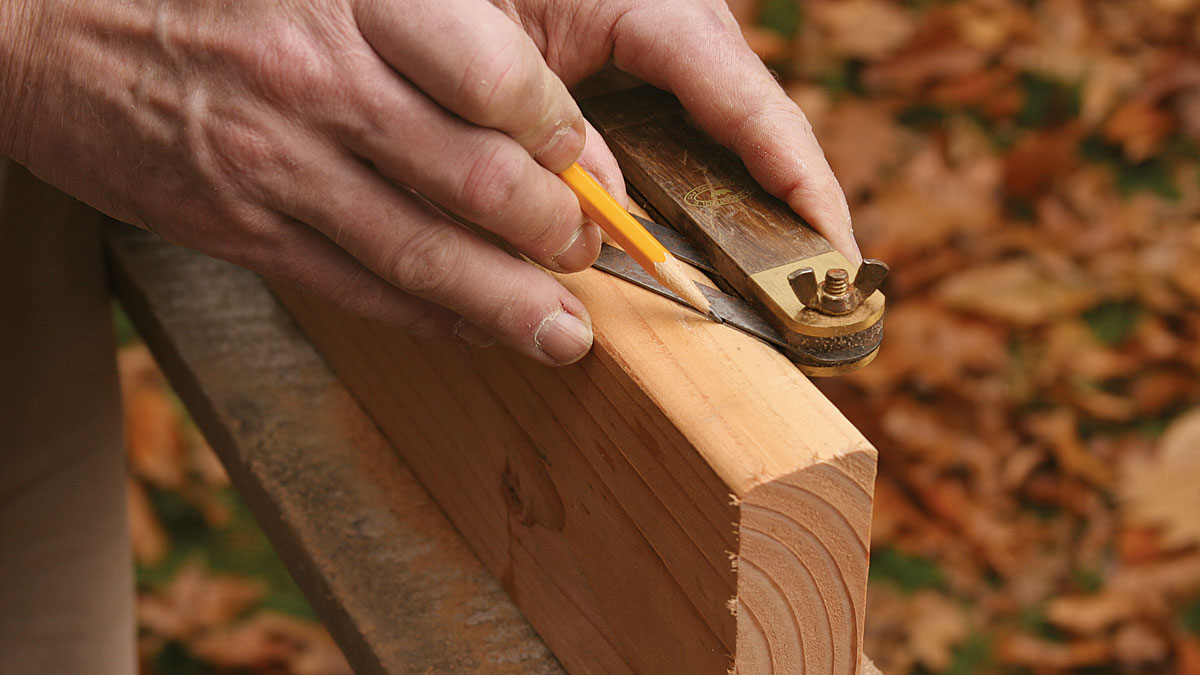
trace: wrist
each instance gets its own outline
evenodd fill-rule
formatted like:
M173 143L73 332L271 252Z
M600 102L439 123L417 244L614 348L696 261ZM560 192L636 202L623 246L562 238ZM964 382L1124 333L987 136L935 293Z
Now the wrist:
M20 140L25 133L22 121L36 91L32 78L35 68L32 60L39 17L39 0L0 0L0 155L12 156L23 144Z

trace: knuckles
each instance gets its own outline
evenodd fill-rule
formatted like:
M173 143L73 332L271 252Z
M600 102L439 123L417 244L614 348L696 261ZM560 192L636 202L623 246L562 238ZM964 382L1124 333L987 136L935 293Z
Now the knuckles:
M206 133L207 141L213 155L219 162L224 173L238 181L257 181L282 173L294 173L299 166L284 140L269 129L265 124L239 120L219 120L212 121Z
M407 332L419 337L428 337L448 339L452 337L453 322L448 319L446 311L427 305L423 305L410 311L406 312L404 316L398 319L394 318L390 320Z
M537 61L531 57L523 41L527 38L514 32L498 41L479 46L464 73L459 93L465 117L482 126L497 128L503 128L512 111L521 107L539 103L540 92L536 91L538 84Z
M265 96L288 106L299 107L340 100L342 86L346 79L334 60L333 51L299 27L285 27L270 32L256 41L246 58L256 86L260 88Z
M465 262L466 253L461 234L450 225L424 229L407 239L389 257L385 265L388 280L406 291L423 296L444 292L458 276L460 268Z
M426 302L409 298L397 299L396 290L373 282L364 267L349 276L341 286L325 293L338 307L353 315L386 322L399 327L412 334L431 337L449 334L450 327L446 311Z
M523 158L502 142L490 139L481 144L482 149L470 163L457 192L457 209L460 214L472 220L489 220L506 210L511 203L519 188Z

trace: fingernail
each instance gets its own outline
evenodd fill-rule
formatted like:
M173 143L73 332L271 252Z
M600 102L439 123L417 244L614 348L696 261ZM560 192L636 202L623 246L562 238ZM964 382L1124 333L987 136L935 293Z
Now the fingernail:
M551 258L552 263L561 271L568 272L580 271L591 265L595 260L598 254L602 235L600 228L589 220L585 220L565 246Z
M585 142L585 129L581 118L577 118L576 122L560 121L556 126L556 130L549 140L538 150L531 154L537 161L550 171L557 173L567 169L581 155Z
M469 323L465 318L460 318L453 328L453 335L458 338L468 343L481 348L490 346L494 344L495 340L492 336L473 324Z
M546 317L536 331L534 338L535 345L550 359L560 365L568 365L581 359L591 348L593 337L592 329L578 318L563 310L559 310Z

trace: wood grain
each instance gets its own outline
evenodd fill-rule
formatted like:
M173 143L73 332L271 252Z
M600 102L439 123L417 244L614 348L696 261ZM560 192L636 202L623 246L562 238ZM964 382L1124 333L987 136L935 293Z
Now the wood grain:
M189 411L220 458L238 490L357 673L485 673L489 675L562 675L562 668L492 576L481 565L394 451L256 274L197 252L171 246L149 232L114 223L105 237L114 290Z
M351 317L285 287L275 290L485 564L490 568L571 673L725 674L731 667L740 673L857 673L862 630L875 451L788 360L763 344L611 276L591 270L559 279L589 307L596 330L593 352L576 365L558 369L541 366L502 348L474 349L463 344L420 341L380 324Z
M643 86L581 101L581 108L604 137L617 158L628 181L671 223L703 246L724 278L746 277L791 262L815 257L834 249L783 202L765 192L749 174L741 160L691 123L690 118L674 97L654 87Z

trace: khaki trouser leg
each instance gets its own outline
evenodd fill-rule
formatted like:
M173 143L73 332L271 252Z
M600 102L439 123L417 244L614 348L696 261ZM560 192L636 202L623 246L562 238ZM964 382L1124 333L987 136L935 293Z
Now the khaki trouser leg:
M126 517L120 406L108 295L102 264L97 220L86 207L31 178L24 170L0 156L0 674L122 674L135 672L132 563Z

